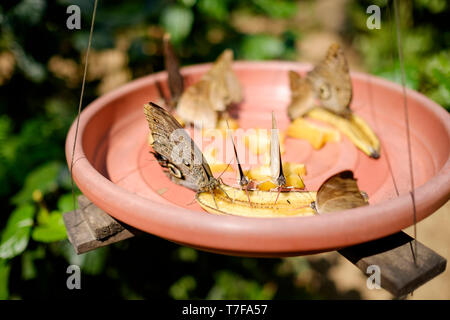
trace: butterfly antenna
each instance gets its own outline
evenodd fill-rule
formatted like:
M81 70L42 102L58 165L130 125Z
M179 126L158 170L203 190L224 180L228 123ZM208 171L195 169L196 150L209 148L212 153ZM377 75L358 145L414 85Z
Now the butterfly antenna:
M232 134L231 133L230 138L232 143L235 156L237 165L238 167L240 177L239 180L239 184L242 190L245 186L245 191L247 196L250 207L253 207L250 198L248 191L249 180L248 179L245 175L238 157L237 151ZM228 130L231 131L231 130L229 126L228 120L226 121Z
M217 179L218 181L222 176L227 170L231 164L232 160L227 164L227 165L223 171L221 173Z

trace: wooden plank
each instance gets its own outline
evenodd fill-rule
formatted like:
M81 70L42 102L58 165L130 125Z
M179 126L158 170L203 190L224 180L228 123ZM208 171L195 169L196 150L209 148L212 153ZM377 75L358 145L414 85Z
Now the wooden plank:
M380 268L381 287L387 290L397 297L404 296L444 271L446 267L446 260L437 253L417 241L417 254L416 263L412 253L413 239L403 232L380 239L346 248L337 251L341 254L366 274L368 266L375 265ZM80 196L78 200L80 209L64 214L64 219L70 241L78 254L86 252L106 245L133 237L138 231L115 220L92 203L85 196Z
M133 237L135 235L133 230L124 229L117 233L103 240L98 240L95 236L80 209L65 213L63 219L66 227L69 240L73 246L77 254L81 254L98 248Z
M83 195L80 195L78 198L79 207L82 211L85 220L88 224L94 235L97 240L103 240L124 230L124 226L116 220L102 210L96 206L87 198Z
M441 256L421 243L417 241L417 252L415 262L412 250L414 246L413 238L402 232L380 239L349 247L338 251L342 255L359 268L366 275L367 269L370 265L375 265L380 268L381 286L390 292L396 297L400 297L412 292L420 286L444 271L446 267L446 259Z

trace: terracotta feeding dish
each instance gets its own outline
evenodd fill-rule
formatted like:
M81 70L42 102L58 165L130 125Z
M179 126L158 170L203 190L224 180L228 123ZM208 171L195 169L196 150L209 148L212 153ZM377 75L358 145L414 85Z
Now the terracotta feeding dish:
M402 88L394 83L364 74L352 73L353 91L352 109L372 126L382 142L381 157L375 160L366 156L344 137L340 143L327 143L321 150L314 150L307 141L286 138L283 160L306 164L307 170L305 182L309 190L317 190L321 183L336 172L349 169L355 173L359 187L369 195L370 205L346 211L305 217L251 218L227 215L215 215L204 212L194 200L194 192L173 183L167 178L151 154L147 141L149 131L143 112L143 105L151 101L158 102L160 98L155 83L166 84L166 73L158 73L134 81L97 99L82 112L74 158L73 176L80 190L99 207L117 219L136 228L181 244L215 252L254 256L289 256L331 250L387 236L413 224L413 212L410 194L410 181ZM450 117L444 109L419 93L407 90L413 158L417 219L421 220L434 212L450 198ZM241 128L271 128L271 110L275 112L279 129L286 129L289 123L286 110L290 97L287 71L294 70L304 74L311 66L288 62L236 62L233 67L244 89L244 101L237 106L236 115ZM182 72L188 84L197 80L209 69L210 63L183 68ZM70 164L75 133L74 124L69 132L66 143L66 156Z

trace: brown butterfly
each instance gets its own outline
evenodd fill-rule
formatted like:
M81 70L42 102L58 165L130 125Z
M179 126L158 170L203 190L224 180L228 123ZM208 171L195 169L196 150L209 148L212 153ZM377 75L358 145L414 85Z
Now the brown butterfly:
M210 70L196 83L185 90L178 103L176 113L187 122L192 123L197 127L211 128L215 128L218 118L218 112L224 112L229 104L240 102L243 98L242 89L238 80L232 69L233 53L231 50L225 50L218 58Z
M311 109L315 106L315 100L318 99L321 106L341 116L347 117L352 113L349 107L352 97L352 85L347 62L343 52L338 44L332 44L328 50L325 59L315 66L314 69L307 73L306 77L302 77L297 73L293 71L289 72L290 85L291 91L291 102L288 108L288 114L291 120L305 115Z
M168 84L171 97L169 101L165 103L171 108L175 108L184 90L184 81L182 76L179 70L179 62L172 45L170 41L170 35L166 33L163 37L163 48L165 69L166 69L168 76Z
M346 170L333 175L324 182L319 189L316 196L316 201L312 203L312 207L320 214L328 213L332 212L345 210L362 206L368 205L367 194L359 190L357 183L352 171Z
M172 115L164 109L152 102L144 106L144 111L153 139L152 147L154 151L153 153L161 166L168 169L166 173L172 181L186 187L198 192L213 191L220 184L219 180L214 177L209 166L202 153L192 140L189 135Z

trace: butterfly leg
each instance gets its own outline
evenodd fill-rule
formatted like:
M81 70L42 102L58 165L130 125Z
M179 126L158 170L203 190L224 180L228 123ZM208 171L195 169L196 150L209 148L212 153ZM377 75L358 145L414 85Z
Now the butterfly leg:
M247 196L250 207L253 208L250 198L248 190L249 189L249 185L248 183L245 187L245 191Z
M277 188L278 190L277 196L275 200L274 205L277 203L279 196L281 192L281 189L283 188L279 187Z
M211 189L210 191L214 202L217 210L218 208L219 210L215 197L214 192L215 191Z
M218 186L219 188L225 195L229 200L232 200L226 192L221 186L221 185Z

